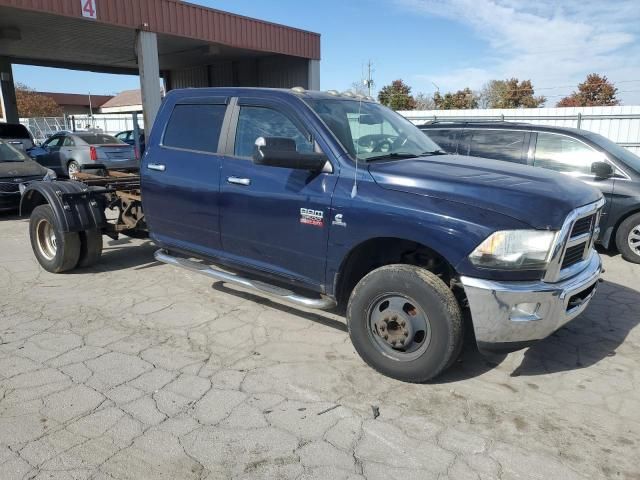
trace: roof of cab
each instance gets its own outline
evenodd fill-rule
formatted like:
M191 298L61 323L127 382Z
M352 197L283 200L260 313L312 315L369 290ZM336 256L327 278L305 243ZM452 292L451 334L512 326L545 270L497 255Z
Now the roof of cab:
M208 95L223 96L239 96L243 95L254 96L260 96L260 94L268 94L269 96L284 97L290 98L290 97L318 99L360 100L370 102L376 102L373 98L361 96L347 92L338 92L334 90L324 91L306 90L300 87L295 87L290 89L284 88L244 87L206 87L204 88L195 88L175 89L168 92L167 97L174 96L182 97L189 96L204 96Z

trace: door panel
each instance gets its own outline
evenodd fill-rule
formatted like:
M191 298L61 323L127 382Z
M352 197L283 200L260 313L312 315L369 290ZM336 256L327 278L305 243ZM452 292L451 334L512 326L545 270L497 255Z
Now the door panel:
M42 165L53 170L58 174L62 174L60 159L60 149L64 140L64 136L56 136L48 140L42 145L46 152L46 153L37 157L37 161Z
M162 244L215 256L220 250L219 216L219 191L221 156L218 148L221 131L227 108L226 99L224 104L220 103L180 104L175 106L167 125L161 145L154 145L145 159L142 171L144 189L143 204L153 238Z
M296 141L298 151L312 151L316 148L308 133L301 130L292 112L286 111L283 106L264 104L254 106L240 98L241 103L234 116L238 118L237 128L231 128L231 147L235 156L225 158L222 164L221 193L222 197L221 218L222 243L225 253L239 261L260 269L286 276L309 287L323 289L324 282L331 199L337 176L332 174L257 165L248 157L258 136L272 136L292 138Z

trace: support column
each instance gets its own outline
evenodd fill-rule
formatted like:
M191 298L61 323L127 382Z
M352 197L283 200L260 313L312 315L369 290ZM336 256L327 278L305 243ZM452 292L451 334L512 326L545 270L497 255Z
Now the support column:
M7 123L18 123L19 121L15 88L12 71L12 65L8 58L4 57L0 57L0 101L4 118Z
M154 32L138 31L136 41L136 50L138 59L138 63L145 128L147 139L152 127L161 103L159 62L157 44L157 37Z
M308 83L307 90L320 90L320 60L308 60Z

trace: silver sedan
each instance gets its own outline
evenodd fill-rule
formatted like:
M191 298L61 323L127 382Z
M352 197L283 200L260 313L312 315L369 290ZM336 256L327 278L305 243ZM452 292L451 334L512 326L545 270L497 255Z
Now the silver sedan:
M43 143L42 147L44 151L39 155L35 157L36 161L42 165L53 170L60 175L72 177L75 173L85 170L105 169L135 171L139 170L139 156L134 147L123 142L110 135L92 132L59 132Z

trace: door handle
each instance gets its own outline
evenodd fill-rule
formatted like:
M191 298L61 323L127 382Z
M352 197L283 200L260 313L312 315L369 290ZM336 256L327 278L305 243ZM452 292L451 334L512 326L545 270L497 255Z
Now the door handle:
M227 178L227 182L231 184L241 185L245 186L249 186L251 184L251 180L248 178L241 178L233 176Z
M163 172L166 170L166 166L163 164L159 164L151 163L147 165L147 169Z

